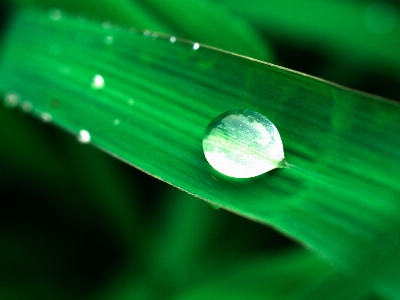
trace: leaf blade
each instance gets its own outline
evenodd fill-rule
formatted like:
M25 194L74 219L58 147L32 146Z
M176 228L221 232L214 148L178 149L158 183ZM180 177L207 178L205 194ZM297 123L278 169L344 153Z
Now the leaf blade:
M68 17L56 22L37 12L25 12L17 20L8 38L8 48L1 65L0 81L2 90L16 92L33 103L33 114L50 113L57 125L75 134L84 129L90 132L93 144L107 152L164 181L221 207L252 219L271 225L315 250L347 272L373 284L382 293L396 299L400 296L400 291L396 281L400 260L398 218L400 188L397 183L400 177L400 171L394 162L400 162L398 151L400 144L399 105L388 100L358 92L303 74L201 45L198 50L193 50L193 43L181 40L171 44L168 36L158 35L156 39L124 29L111 30L115 42L111 45L104 43L104 28L98 23ZM207 163L202 152L201 143L204 130L213 118L223 112L239 108L248 108L266 115L276 125L282 136L287 160L296 167L274 171L251 180L234 180L216 173ZM93 89L91 85L94 77L100 74L104 77L105 87ZM61 45L61 51L55 54L52 50L55 44Z

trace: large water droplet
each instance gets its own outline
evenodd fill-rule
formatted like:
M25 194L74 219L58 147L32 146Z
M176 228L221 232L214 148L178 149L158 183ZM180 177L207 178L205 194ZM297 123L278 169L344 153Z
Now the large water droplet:
M78 134L78 138L77 136L79 142L82 143L89 143L91 139L90 134L87 130L80 130Z
M284 153L281 139L278 130L270 120L261 114L248 109L228 111L216 117L206 128L203 140L203 148L206 159L214 169L227 176L238 178L248 178L257 176L276 168L284 166Z

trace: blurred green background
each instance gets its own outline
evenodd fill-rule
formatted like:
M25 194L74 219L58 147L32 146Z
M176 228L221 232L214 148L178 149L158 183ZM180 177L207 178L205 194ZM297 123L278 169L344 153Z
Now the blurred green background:
M2 106L0 110L0 174L1 178L0 219L0 299L379 299L368 287L358 288L360 284L339 274L334 267L272 229L221 210L213 209L200 200L184 193L101 152L90 145L79 144L73 136L17 111L9 110ZM15 12L30 5L46 11L55 7L82 17L166 33L270 62L354 88L400 101L400 10L397 1L329 1L325 0L269 1L201 0L84 1L16 0L1 2L1 31L3 37ZM8 42L3 38L0 47Z

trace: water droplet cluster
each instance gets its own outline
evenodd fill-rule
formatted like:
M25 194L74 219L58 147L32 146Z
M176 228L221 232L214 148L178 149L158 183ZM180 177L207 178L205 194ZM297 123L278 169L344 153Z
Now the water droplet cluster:
M4 105L6 108L13 109L19 107L23 111L21 112L29 113L33 112L35 114L39 116L42 121L47 123L51 122L52 118L51 114L47 112L39 111L35 110L34 112L32 103L26 100L22 100L20 96L17 93L13 92L9 92L5 95L4 100Z

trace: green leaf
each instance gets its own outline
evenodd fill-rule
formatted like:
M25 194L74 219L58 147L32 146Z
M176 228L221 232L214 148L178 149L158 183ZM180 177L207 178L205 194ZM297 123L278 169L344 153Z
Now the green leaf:
M400 159L400 106L394 102L351 90L319 79L272 65L200 45L199 49L191 42L181 40L171 43L169 36L138 32L123 28L116 29L104 28L100 23L64 16L55 20L42 13L27 10L18 16L7 37L7 48L0 66L0 89L6 93L17 93L22 105L28 101L33 104L32 115L50 118L56 125L76 135L82 130L88 130L93 144L114 156L158 178L220 207L257 221L271 225L319 253L346 272L371 285L380 293L392 299L400 299L399 273L400 259L399 243L400 239L399 201ZM267 174L248 180L235 180L219 174L210 167L204 157L201 146L204 130L211 120L221 113L238 108L248 108L265 115L275 124L281 135L287 160L293 167L271 171ZM92 85L97 75L103 76L104 84Z
M334 58L351 72L349 65L365 68L372 68L385 74L390 73L400 79L400 61L399 57L400 47L400 35L399 8L398 4L382 1L335 1L323 0L319 1L307 0L298 1L286 0L279 1L269 0L251 0L246 2L235 0L215 0L238 16L243 18L263 29L268 35L287 42L296 43L315 50L323 51Z

